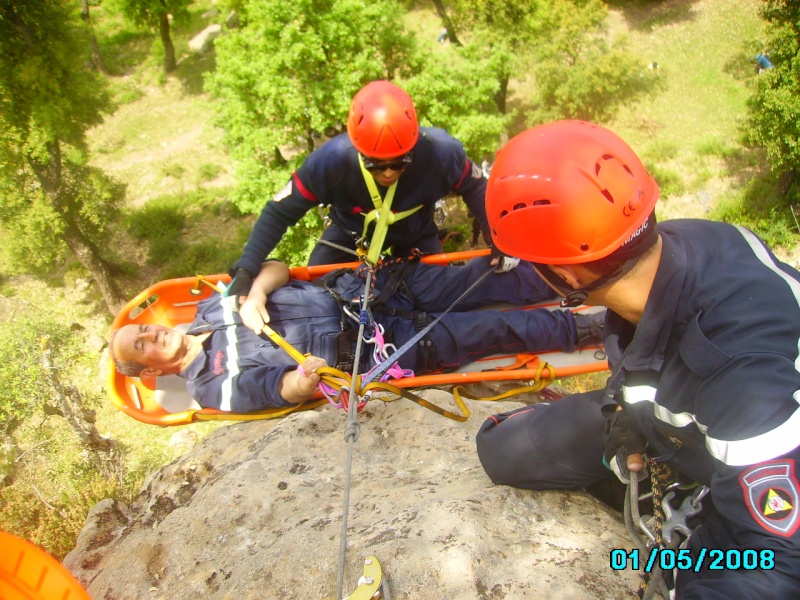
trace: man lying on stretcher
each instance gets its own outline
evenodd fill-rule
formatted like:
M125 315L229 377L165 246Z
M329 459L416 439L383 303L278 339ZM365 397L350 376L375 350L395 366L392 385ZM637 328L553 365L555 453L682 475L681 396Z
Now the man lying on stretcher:
M334 272L317 282L290 280L289 268L279 261L266 261L238 313L232 309L232 298L215 294L199 303L196 317L186 334L159 325L127 324L113 334L109 347L118 372L128 376L177 374L186 380L188 391L202 407L241 412L288 406L305 401L313 395L320 380L314 370L328 364L350 372L356 340L347 312L358 314L358 305L348 302L364 293L365 270ZM555 350L570 352L582 347L599 343L604 313L583 315L564 310L550 311L546 309L468 312L478 307L509 301L522 305L546 301L555 295L527 262L510 272L490 274L415 345L397 359L401 368L424 372L453 369L488 355ZM489 258L477 258L462 266L427 265L413 260L391 263L377 271L373 296L378 299L370 304L376 329L382 330L386 342L400 347L440 313L444 311L489 268ZM265 322L301 353L308 356L301 366L260 331ZM365 373L375 362L368 350L363 352L358 372Z

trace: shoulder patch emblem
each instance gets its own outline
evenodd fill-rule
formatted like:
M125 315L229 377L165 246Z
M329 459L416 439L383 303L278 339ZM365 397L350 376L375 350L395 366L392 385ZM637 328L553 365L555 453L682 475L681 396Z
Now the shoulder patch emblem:
M794 460L779 460L760 464L745 471L739 477L744 493L745 504L756 522L769 532L785 537L793 535L800 524L798 513L800 498L799 487L794 472Z
M286 186L282 189L271 199L275 202L279 202L290 195L292 192L292 180L290 179Z

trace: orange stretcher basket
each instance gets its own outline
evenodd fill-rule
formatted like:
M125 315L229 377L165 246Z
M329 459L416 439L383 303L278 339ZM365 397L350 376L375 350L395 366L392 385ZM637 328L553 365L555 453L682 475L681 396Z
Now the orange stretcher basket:
M182 379L176 375L134 378L117 373L109 356L107 368L107 391L115 407L141 422L163 426L181 425L200 420L252 420L276 417L296 411L315 408L327 402L321 395L300 406L245 413L235 413L200 407L189 397ZM121 309L112 323L112 332L127 324L158 324L174 328L189 325L194 319L198 302L215 293L214 285L220 282L228 284L231 278L226 274L172 279L159 282L142 291ZM516 356L498 356L478 360L454 372L430 374L390 381L396 387L405 389L475 383L490 381L533 380L538 376L549 376L548 370L538 374L536 369L493 370L513 362ZM553 366L561 378L608 369L602 350L592 348L573 353L550 352L537 354L541 360ZM358 267L359 262L309 267L292 267L289 272L294 279L311 281L333 270L344 267ZM488 249L423 256L424 263L445 265L488 255ZM557 308L557 302L524 308Z

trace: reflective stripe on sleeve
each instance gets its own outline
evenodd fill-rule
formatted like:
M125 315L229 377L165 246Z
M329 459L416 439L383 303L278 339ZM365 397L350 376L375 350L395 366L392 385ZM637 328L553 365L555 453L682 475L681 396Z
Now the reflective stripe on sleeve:
M697 420L696 416L688 412L674 413L654 401L656 388L649 386L623 386L622 391L625 402L632 404L643 402L653 403L654 416L657 420L676 427L684 428L694 423L705 438L705 446L713 457L730 466L741 466L759 463L782 456L798 446L797 432L800 428L800 409L796 410L791 417L776 427L764 433L742 440L725 440L713 438L707 434L708 427ZM798 392L793 396L798 402Z

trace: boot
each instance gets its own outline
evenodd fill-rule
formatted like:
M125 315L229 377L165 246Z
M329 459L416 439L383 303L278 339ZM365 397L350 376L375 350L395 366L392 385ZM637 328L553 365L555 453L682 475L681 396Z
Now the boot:
M589 346L602 344L602 337L606 310L601 311L592 313L574 313L574 319L576 328L577 348L583 348Z

